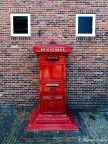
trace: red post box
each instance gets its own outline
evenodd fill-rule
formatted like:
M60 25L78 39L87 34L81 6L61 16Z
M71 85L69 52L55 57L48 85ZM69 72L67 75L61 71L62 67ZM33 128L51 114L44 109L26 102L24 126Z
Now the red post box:
M33 52L38 54L39 55L40 73L40 106L36 111L35 109L33 113L31 116L27 129L27 131L35 131L39 130L41 131L50 130L48 131L55 130L78 130L78 127L73 115L69 110L66 110L66 56L70 53L72 52L72 48L68 46L56 44L56 43L53 39L49 44L43 45L38 45L34 47L33 48Z

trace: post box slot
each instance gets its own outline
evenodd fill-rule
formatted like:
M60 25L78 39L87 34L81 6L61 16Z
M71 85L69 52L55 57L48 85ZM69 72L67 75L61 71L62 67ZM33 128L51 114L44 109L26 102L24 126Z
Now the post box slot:
M58 84L46 84L47 87L58 87L60 85Z
M49 56L45 59L48 61L59 61L59 57L53 56Z
M43 100L52 99L63 99L63 96L43 96Z

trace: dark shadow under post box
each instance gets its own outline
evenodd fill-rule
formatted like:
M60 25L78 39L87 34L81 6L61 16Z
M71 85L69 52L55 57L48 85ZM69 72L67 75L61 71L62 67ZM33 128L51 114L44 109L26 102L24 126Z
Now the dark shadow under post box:
M72 52L72 48L70 46L62 45L57 44L53 39L49 44L38 45L34 47L33 48L33 52L39 55L40 73L40 105L38 109L34 110L31 116L27 129L27 131L47 131L66 130L78 130L78 128L77 124L73 115L70 111L66 109L66 56L70 53Z

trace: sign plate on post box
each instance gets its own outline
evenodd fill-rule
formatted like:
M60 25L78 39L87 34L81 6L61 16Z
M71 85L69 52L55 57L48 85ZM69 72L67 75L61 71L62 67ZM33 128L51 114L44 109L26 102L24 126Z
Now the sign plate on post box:
M40 106L38 109L34 110L33 114L31 116L27 129L27 131L44 131L63 130L78 130L78 127L74 117L72 113L68 110L66 110L66 56L70 53L72 52L72 48L70 46L62 45L57 44L53 39L49 44L43 45L38 45L34 47L33 48L33 52L38 54L39 55L40 73Z

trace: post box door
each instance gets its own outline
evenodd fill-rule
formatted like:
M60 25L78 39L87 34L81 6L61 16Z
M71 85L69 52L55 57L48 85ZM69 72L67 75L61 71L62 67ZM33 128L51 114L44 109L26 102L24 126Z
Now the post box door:
M56 81L65 79L65 71L64 73L65 69L64 64L55 64L57 65L53 64L41 64L40 69L40 79L44 81L50 81L51 80Z
M57 95L65 95L65 83L63 82L56 82L58 81L54 82L49 81L47 82L43 82L41 83L40 94L43 96L51 96L54 95L52 96Z
M40 80L45 81L49 81L51 80L56 81L61 80L65 80L66 75L65 68L66 70L65 65L66 58L63 56L40 56Z
M43 82L42 84L42 88L40 92L40 94L42 105L42 113L63 113L64 111L64 109L63 109L65 106L65 94L66 96L65 87L65 83L61 82Z

